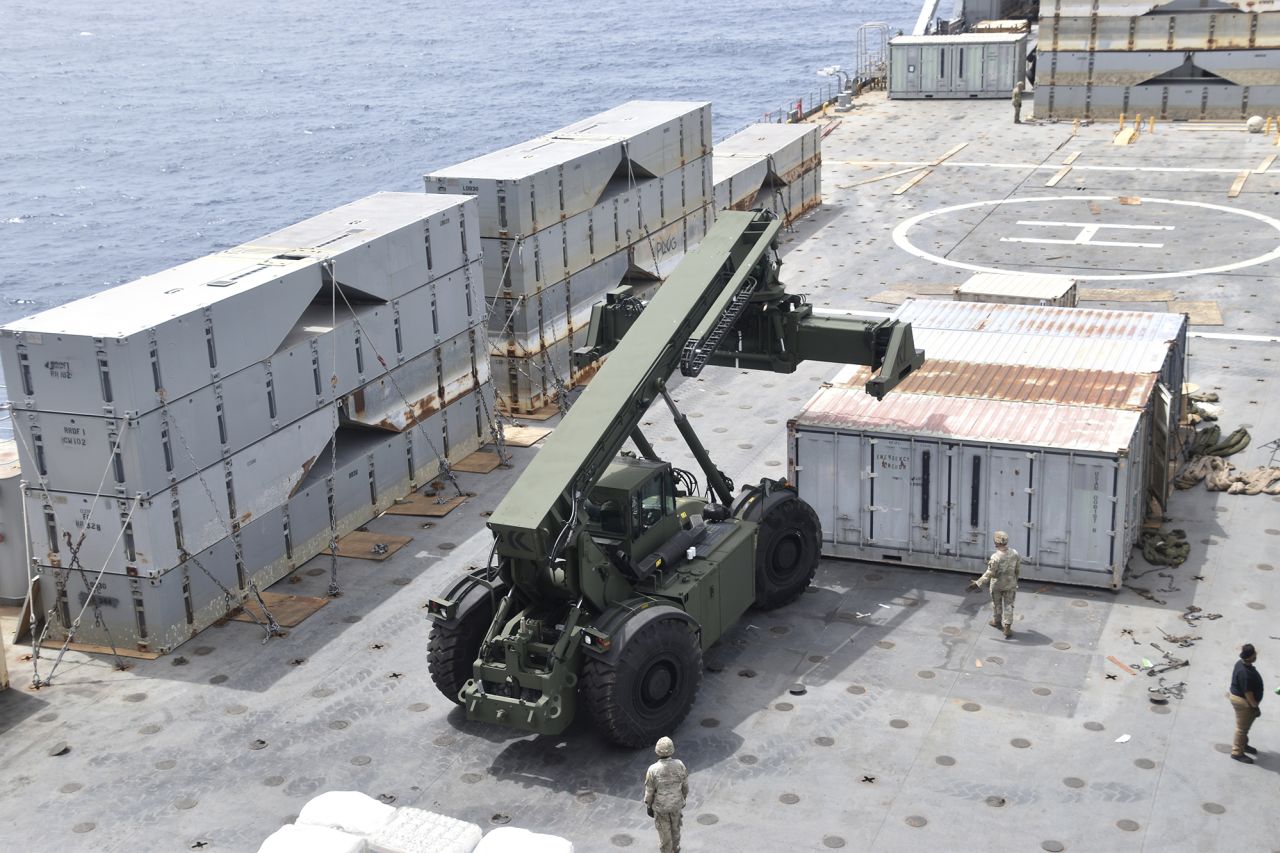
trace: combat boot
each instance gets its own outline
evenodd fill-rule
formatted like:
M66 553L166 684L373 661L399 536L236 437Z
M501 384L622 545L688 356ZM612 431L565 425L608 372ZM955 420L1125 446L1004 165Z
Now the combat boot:
M1011 637L1012 633L1011 626L1009 625L1004 625L1002 631L1003 629L1003 634L1006 639Z
M989 627L999 628L1000 624L993 618L988 623Z

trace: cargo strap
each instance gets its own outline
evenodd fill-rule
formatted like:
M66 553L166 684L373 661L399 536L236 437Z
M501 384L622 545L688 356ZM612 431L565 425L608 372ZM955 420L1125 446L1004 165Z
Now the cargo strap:
M85 540L88 528L87 524L97 506L115 457L119 450L125 432L122 428L117 434L89 509L83 519L84 525L76 541L72 544L69 531L65 534L71 557L68 569L54 568L55 584L65 591L66 580L64 572L76 571L85 585L87 594L85 601L76 617L68 627L68 633L47 676L42 680L39 674L39 653L56 613L52 605L47 612L39 633L32 631L32 643L33 689L49 685L78 629L86 609L93 604L95 623L106 631L117 670L126 666L116 650L113 639L102 617L96 591L129 520L140 501L140 496L134 499L120 533L91 586L87 584L79 558L79 552ZM29 535L26 552L28 569L28 597L32 594L34 579L31 573L33 565ZM42 476L38 485L44 497L44 505L52 512L53 502ZM23 444L29 458L36 458L21 429L14 428L14 432ZM26 501L23 500L24 530L30 530L26 515Z

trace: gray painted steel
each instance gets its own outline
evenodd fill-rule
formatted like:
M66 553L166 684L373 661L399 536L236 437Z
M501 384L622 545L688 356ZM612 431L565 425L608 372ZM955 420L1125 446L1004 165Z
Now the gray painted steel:
M25 597L28 584L28 566L26 552L26 537L23 524L21 485L22 477L15 444L12 440L0 441L0 605L20 605Z
M803 415L796 423L789 442L790 462L801 497L813 506L822 521L825 555L981 574L992 550L991 535L997 530L1009 531L1012 545L1023 555L1023 578L1118 589L1140 528L1146 488L1143 440L1147 430L1136 412L1130 445L1113 455L965 440L949 441L888 430L832 429L805 426Z
M1013 86L1025 80L1027 38L1026 34L982 33L947 36L896 37L889 41L889 97L894 98L1009 98Z
M684 849L897 851L975 849L1160 850L1273 849L1275 803L1280 798L1271 701L1255 728L1259 766L1241 766L1216 750L1232 738L1223 681L1242 641L1258 642L1262 662L1274 662L1275 609L1274 500L1200 489L1175 492L1166 511L1193 546L1186 565L1151 567L1134 551L1129 582L1164 603L1135 592L1024 582L1010 641L989 627L986 597L962 593L965 577L945 572L825 558L810 593L784 608L742 620L711 650L695 709L672 737L691 772ZM490 554L485 518L540 448L512 448L513 468L457 476L474 498L427 529L421 519L386 515L367 524L375 534L412 536L413 542L385 563L338 559L342 594L281 638L264 644L259 627L237 621L209 630L170 656L115 670L110 656L69 652L49 688L30 691L29 647L7 648L13 688L0 695L0 790L0 822L31 848L123 850L251 850L322 789L357 790L486 825L499 812L518 825L571 838L582 851L652 846L653 826L637 800L651 752L609 749L588 725L554 738L504 738L464 721L432 688L424 667L422 603ZM1141 207L1100 200L1097 221L1177 225L1164 250L1052 246L1039 253L1001 243L1019 219L1094 220L1088 202L1032 203L962 221L935 216L909 231L913 244L950 259L1006 269L1072 274L1131 273L1133 280L1088 285L1183 290L1186 298L1218 300L1227 326L1192 328L1239 338L1195 337L1193 381L1223 394L1226 424L1254 423L1255 443L1233 460L1244 468L1267 463L1268 424L1280 423L1274 320L1280 268L1275 258L1226 273L1153 280L1151 272L1246 260L1276 248L1275 230L1256 221L1195 207L1156 209L1161 195L1280 217L1274 170L1252 174L1238 199L1224 199L1234 175L1276 153L1271 139L1227 129L1164 126L1135 146L1113 147L1114 123L1010 126L1005 102L902 103L873 92L823 142L829 205L782 238L787 282L830 310L869 311L886 280L958 285L971 273L901 250L884 226L900 216L992 199L1139 196ZM834 367L772 378L709 367L703 381L674 382L672 392L726 472L742 483L783 473L786 421ZM1146 699L1155 678L1129 675L1107 660L1159 659L1150 641L1192 660L1171 682L1186 681L1185 696L1159 708ZM970 145L905 194L891 195L906 177L845 189L848 183L937 158L960 140ZM694 466L666 412L655 410L646 434L676 465ZM330 563L324 554L274 591L324 598ZM1069 179L1051 191L1042 185L1074 151L1082 152ZM1187 627L1179 617L1190 604L1224 617ZM1203 636L1191 650L1171 648L1160 631ZM1164 171L1193 165L1224 169L1210 174ZM43 650L39 673L47 676L56 650ZM898 164L861 169L852 160ZM62 740L71 752L46 756Z
M478 209L474 199L407 193L382 192L347 204L237 247L236 253L260 253L267 258L282 255L309 257L328 262L339 283L370 298L387 302L478 259L479 235Z

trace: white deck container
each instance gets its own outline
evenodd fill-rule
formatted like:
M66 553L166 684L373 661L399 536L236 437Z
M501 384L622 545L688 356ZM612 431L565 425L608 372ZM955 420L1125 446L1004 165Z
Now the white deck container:
M955 301L1076 307L1078 294L1076 280L1066 276L1043 274L1029 274L977 273L958 288L955 294Z
M944 36L898 36L889 41L889 98L1009 98L1014 85L1026 80L1027 34L970 33Z
M1141 524L1144 502L1144 411L893 393L880 403L857 388L830 387L820 390L789 425L789 472L801 495L817 511L822 525L823 551L827 555L975 573L983 571L994 531L1005 530L1023 558L1023 578L1118 589Z
M259 253L267 257L292 256L317 259L332 265L333 274L350 295L389 301L462 267L479 256L479 219L476 201L469 197L415 193L380 192L342 206L254 240L232 250L241 253Z
M714 157L741 157L752 160L758 157L766 158L768 171L771 177L783 183L791 183L820 162L820 128L817 124L801 123L794 124L756 123L717 143L713 151Z
M161 393L173 400L272 355L323 286L320 264L314 259L271 259L220 252L16 321L0 329L0 353L8 392L17 408L93 414L151 411L160 405Z

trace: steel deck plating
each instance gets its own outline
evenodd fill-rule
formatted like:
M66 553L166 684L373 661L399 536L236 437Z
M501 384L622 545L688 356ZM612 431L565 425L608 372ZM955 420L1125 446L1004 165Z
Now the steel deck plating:
M1197 489L1173 495L1168 526L1186 529L1192 557L1179 569L1154 571L1135 551L1126 588L1116 594L1023 582L1011 641L989 628L985 597L963 593L963 576L825 560L808 595L778 612L750 614L710 652L699 700L673 739L692 774L684 850L801 850L1257 850L1275 847L1273 809L1280 796L1280 698L1253 729L1259 763L1249 768L1226 759L1233 721L1224 694L1237 647L1253 641L1269 688L1280 684L1280 646L1271 637L1280 536L1280 498L1234 496ZM369 530L415 540L385 563L341 559L342 595L281 638L261 645L261 629L239 621L209 629L167 657L115 671L110 659L69 653L52 686L33 693L23 648L8 649L14 688L0 695L0 817L9 838L32 850L251 850L321 790L354 789L487 825L503 822L567 836L584 852L654 846L654 832L640 799L649 753L609 749L584 721L559 738L536 738L465 722L463 712L435 692L427 675L425 601L490 551L485 519L537 449L513 449L515 467L458 477L476 496L440 521L384 515ZM958 285L974 270L1004 269L1072 275L1086 288L1118 288L1113 307L1166 309L1166 303L1217 301L1225 326L1192 325L1189 380L1223 395L1225 427L1249 426L1255 442L1235 463L1264 465L1280 419L1274 361L1280 329L1274 293L1280 282L1280 175L1261 165L1280 148L1231 124L1217 128L1161 126L1130 147L1112 146L1115 125L1011 125L1007 103L891 103L870 96L824 139L824 204L784 239L783 281L826 309L880 310L866 299L885 289L918 293ZM742 483L784 470L786 421L836 367L814 366L791 376L748 375L718 367L676 386L675 395L724 469ZM1187 682L1185 696L1158 707L1147 700L1156 680L1115 665L1158 656L1163 631L1204 637L1180 654L1192 662L1165 679ZM275 590L321 596L328 582L328 562L320 557ZM685 464L667 413L654 408L646 434L677 464ZM1190 604L1224 617L1188 628L1180 616Z

